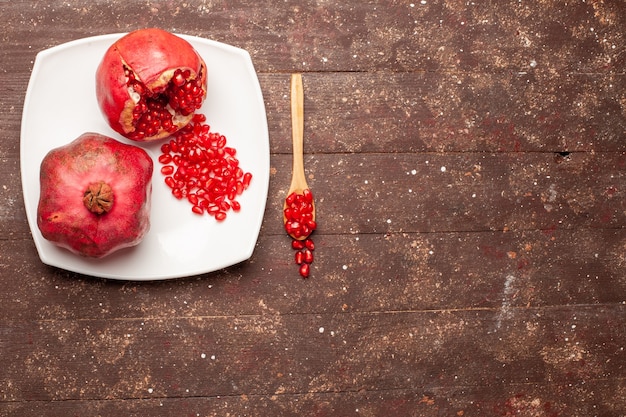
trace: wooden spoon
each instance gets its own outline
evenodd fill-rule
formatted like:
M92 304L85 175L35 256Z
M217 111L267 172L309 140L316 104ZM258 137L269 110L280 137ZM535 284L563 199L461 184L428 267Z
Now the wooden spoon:
M304 104L302 78L301 74L292 74L291 79L291 112L292 128L293 156L292 177L291 184L288 191L287 196L294 194L304 195L305 190L309 190L305 176L303 157L303 141L304 119ZM307 238L314 229L307 232L303 235L288 232L291 237L298 240L303 240ZM286 225L288 220L285 214L285 209L289 206L286 198L283 209L283 220ZM315 205L311 199L312 213L312 220L315 221Z

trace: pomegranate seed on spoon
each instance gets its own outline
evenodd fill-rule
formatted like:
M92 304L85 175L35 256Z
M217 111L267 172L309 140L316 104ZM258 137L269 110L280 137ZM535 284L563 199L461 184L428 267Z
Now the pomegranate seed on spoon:
M311 233L317 229L315 218L316 214L313 194L307 184L304 171L303 152L303 131L304 126L303 117L304 105L302 79L301 74L293 74L291 78L291 108L293 155L292 180L283 207L283 219L285 231L292 237L292 248L297 251L295 255L295 261L299 268L299 274L304 278L308 278L310 274L310 266L314 258L313 254L314 244L310 237Z

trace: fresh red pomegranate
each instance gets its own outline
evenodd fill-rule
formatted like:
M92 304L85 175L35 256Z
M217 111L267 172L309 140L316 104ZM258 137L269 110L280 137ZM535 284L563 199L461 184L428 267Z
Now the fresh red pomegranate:
M41 189L37 215L38 226L44 238L75 253L90 257L100 258L122 248L137 245L149 230L149 219L152 185L153 162L145 150L96 133L85 133L67 145L51 150L42 160L40 172L40 185Z
M150 141L167 137L189 123L195 111L201 107L207 92L207 70L205 62L189 42L169 32L154 28L133 31L118 39L106 52L96 72L96 94L99 105L110 126L124 137L137 141Z

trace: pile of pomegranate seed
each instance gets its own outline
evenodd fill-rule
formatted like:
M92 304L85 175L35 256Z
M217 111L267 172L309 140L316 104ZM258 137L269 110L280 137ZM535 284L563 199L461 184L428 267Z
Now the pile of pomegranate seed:
M313 253L315 246L313 241L310 237L305 240L292 239L292 247L295 251L295 261L298 266L299 264L299 271L300 275L304 278L308 278L310 273L310 266L312 263L314 258Z
M313 218L313 196L310 189L305 189L301 194L293 192L285 199L286 205L284 209L285 227L286 232L294 238L292 242L292 248L297 251L295 255L295 261L299 268L300 275L304 278L308 278L310 271L310 266L313 261L313 256L314 244L309 235L317 228L317 224Z
M306 189L301 193L292 192L285 200L286 206L284 210L285 224L285 231L296 238L303 238L309 235L316 229L317 225L313 217L313 196L310 189Z
M174 134L172 139L161 146L161 154L158 159L162 165L161 172L165 177L164 182L171 188L173 196L178 199L187 199L192 206L191 210L195 213L200 215L207 213L219 221L226 219L228 210L238 212L241 208L240 203L236 200L250 184L253 174L244 171L239 165L234 148L226 146L226 137L218 133L210 132L210 125L204 124L206 117L197 113L189 124Z

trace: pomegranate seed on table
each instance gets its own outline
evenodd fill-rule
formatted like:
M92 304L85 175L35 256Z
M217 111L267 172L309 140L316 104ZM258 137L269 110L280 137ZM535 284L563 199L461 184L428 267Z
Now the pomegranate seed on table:
M304 263L300 266L299 271L300 275L304 278L308 278L310 274L310 264Z
M297 265L301 265L304 261L304 256L303 252L299 251L295 253L295 262Z
M310 266L313 262L314 258L313 252L315 248L313 241L310 237L305 240L292 239L291 246L295 251L294 259L297 266L299 266L299 274L304 278L308 278L310 274Z
M313 254L309 249L305 249L300 253L303 253L303 261L306 263L311 264L313 261Z

